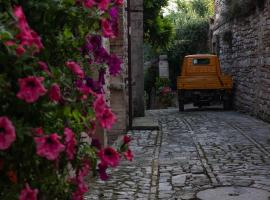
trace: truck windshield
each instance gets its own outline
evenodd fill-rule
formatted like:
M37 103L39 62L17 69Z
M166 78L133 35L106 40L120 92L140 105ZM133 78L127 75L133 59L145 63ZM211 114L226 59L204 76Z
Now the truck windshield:
M199 59L195 58L197 59L193 59L193 65L209 65L210 63L210 59L208 58L197 58Z

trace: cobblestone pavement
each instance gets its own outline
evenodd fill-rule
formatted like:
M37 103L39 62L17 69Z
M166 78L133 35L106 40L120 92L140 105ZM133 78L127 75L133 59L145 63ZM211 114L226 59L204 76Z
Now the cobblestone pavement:
M85 199L113 199L117 200L126 199L149 199L153 200L158 199L190 200L195 199L196 193L202 190L219 186L245 186L263 189L270 191L270 125L252 117L234 112L212 111L195 111L180 113L176 109L164 110L150 111L149 115L153 116L159 120L161 131L133 131L129 133L134 139L131 146L135 154L135 159L132 163L128 162L122 163L120 167L115 170L111 171L111 177L109 181L105 182L97 180L90 185L91 190Z

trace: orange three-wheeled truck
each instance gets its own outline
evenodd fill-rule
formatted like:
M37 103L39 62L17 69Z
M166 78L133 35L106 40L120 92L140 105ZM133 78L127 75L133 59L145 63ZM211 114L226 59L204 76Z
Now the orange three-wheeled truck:
M206 54L198 54L192 55L185 56L182 67L181 72L181 76L178 76L177 81L178 99L179 107L179 111L184 111L184 103L192 103L196 106L201 107L210 105L211 102L222 101L223 103L223 108L226 110L230 109L232 104L232 92L233 84L232 77L228 75L222 74L218 57L216 55Z

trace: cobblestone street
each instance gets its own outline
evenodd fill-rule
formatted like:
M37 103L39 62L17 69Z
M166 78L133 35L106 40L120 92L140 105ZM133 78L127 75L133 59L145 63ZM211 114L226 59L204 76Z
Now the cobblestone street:
M236 113L238 112L225 112L216 110L204 111L188 111L180 114L176 109L151 111L147 114L159 120L160 131L133 131L129 133L133 138L131 146L134 152L135 157L133 162L123 162L120 167L115 170L110 171L111 177L107 182L97 180L90 185L90 192L85 199L113 199L117 200L126 199L149 199L153 200L158 199L164 199L189 200L196 199L196 193L203 190L220 186L240 186L258 188L270 191L270 125L247 115Z

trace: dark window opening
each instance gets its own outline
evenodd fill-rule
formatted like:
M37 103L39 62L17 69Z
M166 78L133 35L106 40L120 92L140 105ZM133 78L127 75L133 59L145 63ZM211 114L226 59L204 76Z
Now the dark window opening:
M208 58L200 58L198 59L193 59L193 65L209 65L210 63L210 59Z

